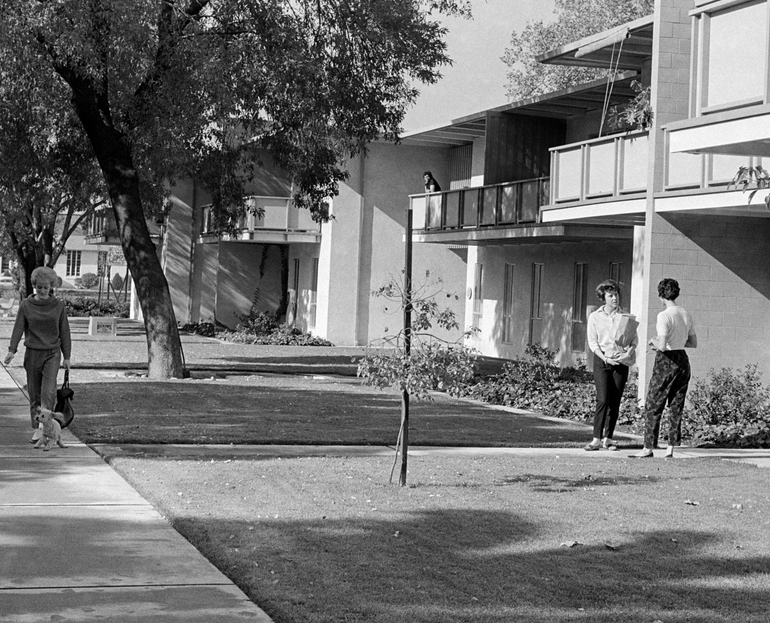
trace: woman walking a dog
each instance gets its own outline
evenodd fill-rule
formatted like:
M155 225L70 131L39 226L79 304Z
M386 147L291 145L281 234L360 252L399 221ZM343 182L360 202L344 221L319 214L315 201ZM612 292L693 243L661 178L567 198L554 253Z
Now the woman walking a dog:
M16 353L20 339L24 336L25 353L24 359L30 403L30 414L32 427L37 429L31 441L36 441L40 436L39 424L36 420L37 408L42 407L48 410L53 410L56 402L57 377L62 357L65 369L70 370L71 343L70 330L64 302L52 295L52 288L58 284L59 278L53 269L46 267L37 267L30 277L35 292L21 302L12 333L8 352L4 361L5 365L9 364Z

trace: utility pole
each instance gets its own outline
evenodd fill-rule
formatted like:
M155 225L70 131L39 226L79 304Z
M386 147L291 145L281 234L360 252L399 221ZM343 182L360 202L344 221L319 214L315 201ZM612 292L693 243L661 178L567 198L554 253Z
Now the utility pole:
M411 338L412 290L412 238L413 216L411 201L407 210L407 219L405 237L405 257L404 286L405 302L403 311L404 341L404 351L406 360L410 366ZM406 486L407 480L408 442L410 397L408 389L402 389L402 397L400 446L401 458L401 467L399 479L399 486Z

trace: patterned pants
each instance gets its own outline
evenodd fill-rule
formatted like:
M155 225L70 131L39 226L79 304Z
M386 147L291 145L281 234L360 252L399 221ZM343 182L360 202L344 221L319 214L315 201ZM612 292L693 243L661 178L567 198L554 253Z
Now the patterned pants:
M689 359L684 349L673 351L657 351L645 403L645 428L644 447L651 449L657 445L659 428L661 417L667 403L670 409L669 430L668 439L671 446L679 443L681 417L691 373Z

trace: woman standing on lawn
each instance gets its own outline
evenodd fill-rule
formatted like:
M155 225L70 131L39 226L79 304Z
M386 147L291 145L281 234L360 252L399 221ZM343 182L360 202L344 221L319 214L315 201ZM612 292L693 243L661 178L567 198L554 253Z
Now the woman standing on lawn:
M5 365L9 364L15 355L19 343L23 334L25 344L24 367L26 371L30 404L31 426L36 429L32 442L39 438L38 424L35 420L36 409L39 405L52 411L56 405L57 377L62 354L64 367L69 371L70 365L71 345L70 330L64 302L51 294L52 288L58 284L58 276L53 269L46 267L38 267L32 271L31 280L35 293L21 301L12 333L8 353L4 360Z
M593 439L584 449L589 452L602 449L616 451L617 447L612 440L614 429L618 419L622 396L629 374L629 368L635 361L638 339L635 335L629 346L621 347L616 343L615 336L622 317L622 311L620 307L620 286L616 281L609 279L599 284L596 289L596 295L603 304L589 316L587 323L587 336L589 349L593 354L593 374L597 394L596 407L593 424Z
M657 444L660 419L667 402L670 409L668 444L665 457L672 458L675 445L679 443L679 428L683 408L691 374L689 359L684 348L697 348L697 338L692 317L685 309L676 304L680 291L679 283L675 279L665 278L658 283L658 295L665 308L657 317L656 327L657 337L649 339L648 344L656 353L645 404L645 430L644 447L640 452L631 456L635 458L647 458L653 456L653 449Z

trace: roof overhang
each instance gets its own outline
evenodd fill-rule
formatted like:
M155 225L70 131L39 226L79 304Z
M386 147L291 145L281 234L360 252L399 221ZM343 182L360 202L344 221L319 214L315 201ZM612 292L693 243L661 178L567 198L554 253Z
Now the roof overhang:
M448 124L440 125L428 129L405 133L401 139L402 144L413 146L438 147L452 147L471 144L475 139L485 137L487 116L491 114L511 114L561 119L583 116L592 111L603 109L607 90L607 79L599 79L585 84L566 88L558 91L521 100L459 118ZM609 100L609 107L626 103L638 94L631 87L631 82L639 75L634 71L620 73L616 78Z
M640 71L644 63L652 58L653 26L654 16L650 15L622 25L564 45L536 56L537 61L546 64L565 65L609 69L630 70Z

